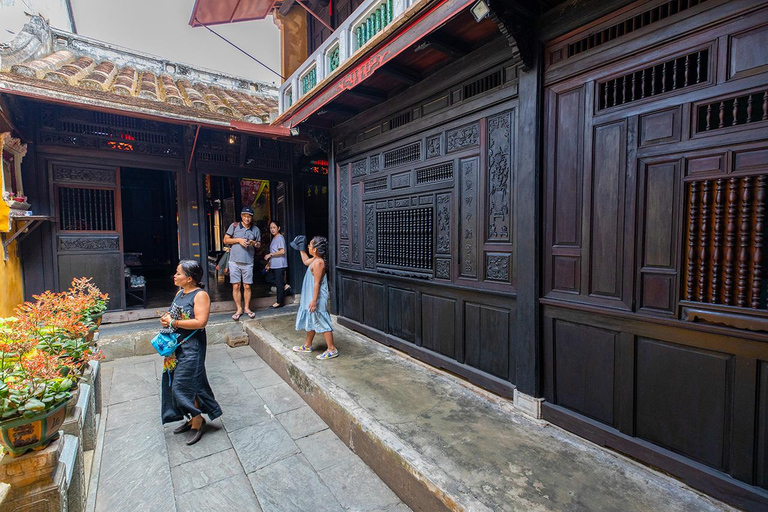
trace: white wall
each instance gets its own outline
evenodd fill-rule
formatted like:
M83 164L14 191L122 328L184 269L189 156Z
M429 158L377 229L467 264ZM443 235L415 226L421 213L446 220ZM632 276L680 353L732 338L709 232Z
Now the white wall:
M73 31L71 24L66 0L0 0L0 43L8 42L14 38L27 22L29 18L25 13L41 15L48 20L53 27L68 31Z

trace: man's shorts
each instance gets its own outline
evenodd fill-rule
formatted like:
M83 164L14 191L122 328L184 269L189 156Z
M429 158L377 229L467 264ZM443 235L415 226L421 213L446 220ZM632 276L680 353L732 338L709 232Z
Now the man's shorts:
M239 263L231 261L229 263L229 274L231 283L253 284L253 264Z

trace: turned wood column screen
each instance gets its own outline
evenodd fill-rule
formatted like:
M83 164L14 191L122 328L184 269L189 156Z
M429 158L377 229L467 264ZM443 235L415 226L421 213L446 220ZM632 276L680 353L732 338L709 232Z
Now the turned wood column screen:
M685 268L684 296L688 301L735 306L756 309L766 309L766 286L767 278L765 241L766 237L766 202L768 198L768 173L756 176L722 178L692 182L687 185L687 198Z

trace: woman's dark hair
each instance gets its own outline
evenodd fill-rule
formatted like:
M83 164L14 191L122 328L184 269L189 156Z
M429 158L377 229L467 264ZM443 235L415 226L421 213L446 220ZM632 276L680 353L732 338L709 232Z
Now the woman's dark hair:
M200 264L197 260L181 260L179 264L185 276L192 278L196 285L201 288L201 289L205 287L204 283L202 282L203 274L203 270Z
M329 271L329 246L327 238L320 236L315 236L311 241L311 243L317 252L318 256L322 258L325 264L325 272L330 278Z
M276 220L272 220L269 224L275 224L278 230L278 233L281 233L281 229L282 229L280 222Z

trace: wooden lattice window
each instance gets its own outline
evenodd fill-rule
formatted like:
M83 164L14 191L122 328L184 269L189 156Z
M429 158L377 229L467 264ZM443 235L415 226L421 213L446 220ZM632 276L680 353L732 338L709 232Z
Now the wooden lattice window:
M614 40L639 29L665 19L702 3L707 0L671 0L620 22L593 33L568 45L567 57L571 57L588 50Z
M709 78L709 48L697 51L602 82L598 83L598 109L600 110L637 101L641 99L666 93L702 83L707 82Z
M393 167L407 163L420 160L421 156L421 145L419 141L411 144L388 151L384 153L384 168L388 168Z
M66 187L58 187L59 216L59 230L64 231L116 231L115 210L115 190Z
M411 209L382 211L377 213L376 261L378 265L383 265L400 268L431 271L433 266L433 208L415 208Z
M697 106L697 132L705 132L762 121L768 120L768 90L766 90L720 100Z
M765 243L768 225L765 221L766 205L768 198L768 173L755 176L721 178L692 182L687 185L686 253L684 264L685 276L684 297L690 301L755 309L766 309L766 289L767 281Z
M453 162L424 168L416 170L416 183L420 184L436 182L440 181L453 180Z

